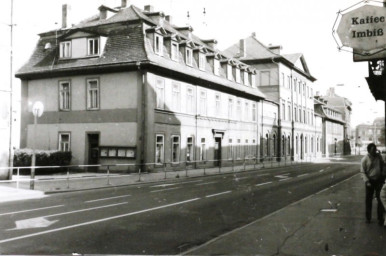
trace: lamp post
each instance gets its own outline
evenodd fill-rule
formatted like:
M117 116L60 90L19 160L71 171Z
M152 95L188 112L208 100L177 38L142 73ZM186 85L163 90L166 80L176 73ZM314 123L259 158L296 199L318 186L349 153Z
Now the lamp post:
M38 101L34 103L32 109L32 113L34 117L34 125L33 130L34 128L33 135L32 146L33 154L32 152L31 168L30 185L30 189L33 190L34 190L35 166L36 164L35 141L36 141L37 121L37 118L42 116L41 115L43 114L44 110L44 106L42 102Z

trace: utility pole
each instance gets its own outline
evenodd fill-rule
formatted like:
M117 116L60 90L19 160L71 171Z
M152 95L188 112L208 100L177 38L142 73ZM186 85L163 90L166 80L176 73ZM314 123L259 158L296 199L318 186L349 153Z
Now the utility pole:
M10 101L9 126L9 157L8 164L9 170L8 179L12 179L12 175L13 171L12 166L13 168L13 158L12 153L13 155L12 144L12 139L13 131L12 133L13 127L13 26L14 28L13 19L13 0L11 0L11 4L10 25L10 75Z

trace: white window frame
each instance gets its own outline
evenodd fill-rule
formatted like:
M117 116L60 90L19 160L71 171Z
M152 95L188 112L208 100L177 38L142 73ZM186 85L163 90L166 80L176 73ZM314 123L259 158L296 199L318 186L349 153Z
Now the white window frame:
M187 142L186 147L186 160L187 162L194 161L194 140L193 136L188 136L186 142ZM191 146L190 151L188 151L189 147L190 146ZM189 139L191 139L190 143L189 140ZM189 153L190 155L187 154Z
M218 76L220 75L220 69L219 71L220 67L220 63L218 59L214 59L214 74Z
M252 103L252 120L254 123L257 119L257 112L256 103Z
M65 42L60 42L60 51L59 49L60 58L71 58L72 54L72 42L70 41L63 41Z
M253 74L252 72L251 77L251 86L255 88L256 86L256 74Z
M245 106L244 111L244 119L245 121L249 121L250 120L249 113L249 102L247 101L245 101L244 106Z
M180 84L176 82L172 82L172 103L173 111L179 112L180 110L181 112L181 103L180 105L181 99L180 88L181 88Z
M94 78L92 79L87 79L87 110L99 110L100 108L100 88L99 79ZM95 88L91 88L91 82L96 82L97 87Z
M155 54L160 55L158 56L163 56L163 36L160 35L156 33L154 35L154 50Z
M177 42L173 41L171 41L171 59L174 61L178 61L179 49L179 44Z
M201 91L200 89L200 102L199 107L200 111L200 115L202 115L206 116L207 114L207 91L202 89Z
M162 79L156 79L156 108L159 109L165 109L165 81Z
M88 38L87 41L87 52L88 56L95 56L100 54L100 38ZM95 47L95 42L97 42L97 47Z
M221 116L221 95L220 93L216 93L215 96L215 112L217 117Z
M240 69L236 67L235 72L236 70L236 81L237 83L241 83L241 73Z
M165 134L156 134L155 139L155 163L158 164L163 164L164 162L165 143L164 135ZM158 149L158 145L161 145L161 149L159 153ZM158 138L162 138L162 141L158 142ZM161 161L158 161L159 160Z
M191 48L187 47L185 51L185 53L186 65L191 66L193 66L193 50Z
M70 81L59 81L59 110L62 111L69 111L71 108L71 85ZM68 85L68 90L65 90L62 86L66 84Z
M181 149L180 136L178 135L172 135L171 138L171 159L172 163L178 163L180 160L180 147ZM176 154L176 158L174 158L174 154ZM175 148L176 144L178 146ZM177 139L176 141L173 139Z
M186 112L189 113L194 113L195 109L195 100L193 87L188 86L186 90Z
M205 161L206 159L206 140L205 138L201 138L200 145L200 161Z
M203 71L205 71L206 67L206 56L205 54L200 52L199 55L199 69Z
M229 97L228 100L228 118L231 119L233 118L233 98Z
M59 132L58 137L58 150L63 152L67 152L71 151L71 133L67 132ZM65 135L66 136L68 136L68 142L63 142L63 137L61 137Z
M241 120L242 114L242 105L241 100L237 100L236 103L236 110L238 118L238 120Z
M250 86L249 81L249 73L246 71L244 71L244 85L249 86Z
M232 81L233 80L232 67L230 64L227 64L227 79Z

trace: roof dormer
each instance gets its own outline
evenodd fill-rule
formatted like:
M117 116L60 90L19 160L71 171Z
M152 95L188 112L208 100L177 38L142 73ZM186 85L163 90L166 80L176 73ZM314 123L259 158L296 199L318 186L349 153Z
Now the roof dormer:
M108 19L117 13L118 11L109 7L102 5L98 8L99 12L99 18L100 20L104 20Z

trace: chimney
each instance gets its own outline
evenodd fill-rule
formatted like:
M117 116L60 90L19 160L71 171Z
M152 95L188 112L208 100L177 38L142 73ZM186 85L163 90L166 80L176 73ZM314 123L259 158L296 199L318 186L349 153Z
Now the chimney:
M216 49L217 44L217 40L213 39L209 39L207 40L202 40L202 42L203 42L209 46L210 47L214 49Z
M327 96L333 97L334 95L335 97L335 88L331 87L330 87L327 92Z
M251 36L254 38L256 38L256 33L254 32L252 32Z
M71 8L70 5L66 4L63 4L62 7L62 29L66 29L67 28L71 25L70 20L70 12Z
M273 53L278 54L280 54L281 49L282 51L282 46L278 45L274 46L271 44L270 43L268 49L269 47L269 51L270 49Z
M247 51L246 47L246 43L245 39L240 39L239 44L240 42L240 56L241 58L246 57L246 49Z
M126 8L127 6L127 0L121 0L121 8Z
M144 11L149 12L154 12L154 7L151 5L147 5L145 6L144 7Z
M165 17L166 21L170 24L172 24L172 16L168 15L166 16Z

